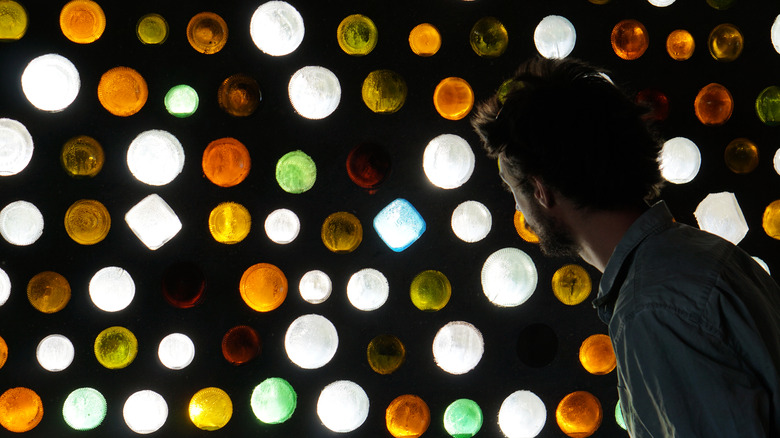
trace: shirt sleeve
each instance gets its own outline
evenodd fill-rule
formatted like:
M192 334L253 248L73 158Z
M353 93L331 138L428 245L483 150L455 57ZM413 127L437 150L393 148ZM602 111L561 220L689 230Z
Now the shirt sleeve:
M654 307L641 310L625 320L617 333L613 336L618 362L618 389L629 432L633 438L654 437L766 437L768 432L769 396L757 379L745 366L739 355L730 349L720 334L697 322L696 315L687 315L674 308Z

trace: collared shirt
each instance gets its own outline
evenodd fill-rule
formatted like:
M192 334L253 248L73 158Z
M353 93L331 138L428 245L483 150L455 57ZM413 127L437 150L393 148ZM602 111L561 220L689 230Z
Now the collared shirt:
M598 297L594 302L600 317L608 326L617 360L618 391L629 432L633 438L692 437L780 437L780 289L764 269L742 250L720 237L676 222L663 202L659 202L642 215L628 230L612 254L601 280Z

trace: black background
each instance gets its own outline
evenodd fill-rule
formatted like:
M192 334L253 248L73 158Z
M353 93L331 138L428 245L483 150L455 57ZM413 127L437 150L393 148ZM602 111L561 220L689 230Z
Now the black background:
M9 360L0 371L0 392L19 385L34 389L44 401L44 418L29 436L135 436L122 421L122 404L132 392L149 388L165 396L171 413L159 436L337 436L322 425L315 412L319 391L334 380L349 379L364 387L372 406L367 421L348 437L387 436L383 411L396 396L411 393L422 397L431 409L432 423L425 436L447 436L441 422L444 410L454 399L469 397L481 405L486 419L479 436L502 436L495 419L503 399L519 388L533 391L544 401L549 415L541 437L563 437L553 414L558 403L567 393L585 389L600 398L605 420L594 437L626 436L614 422L615 375L588 375L577 359L578 347L590 334L607 332L588 302L569 308L553 297L549 282L555 270L574 260L547 259L516 235L512 197L501 189L494 162L484 157L466 119L451 122L437 115L431 99L435 85L448 76L462 77L472 85L478 101L490 95L521 61L536 54L532 32L542 18L553 13L567 17L577 29L577 44L572 55L610 68L614 80L634 91L653 87L670 97L670 117L658 125L664 137L686 136L695 142L702 152L702 170L691 184L667 187L663 194L679 221L696 225L692 212L707 193L734 191L751 229L740 246L780 270L779 244L760 229L764 207L780 197L772 157L779 146L777 128L762 125L752 106L761 89L778 83L780 60L768 33L780 7L770 0L739 1L728 11L715 10L703 0L682 0L662 9L643 1L615 0L600 6L581 0L509 1L407 0L388 2L294 1L307 26L303 44L289 56L271 57L256 49L249 35L249 19L261 1L161 1L101 2L108 21L104 36L90 45L73 44L62 35L57 22L62 2L25 1L30 27L21 41L0 43L0 115L25 123L35 142L34 158L21 174L0 179L0 206L21 199L35 203L47 221L42 238L27 248L0 242L0 266L12 280L11 298L0 308L0 335L9 343ZM533 257L540 275L537 290L529 301L517 308L495 308L482 294L479 269L490 254L503 247L518 247ZM75 103L60 113L37 111L23 96L19 80L28 61L47 53L59 53L72 61L81 74L81 89ZM124 154L134 136L148 129L166 129L182 142L186 155L184 170L171 184L157 188L138 182L128 171ZM306 313L321 313L335 324L341 341L333 361L318 370L301 370L284 354L284 333L292 320ZM464 186L450 191L433 187L422 172L422 153L430 139L449 132L467 138L478 158L474 174ZM322 65L337 74L344 94L337 110L324 120L307 120L296 114L289 103L286 86L292 73L307 65ZM454 320L466 320L480 329L485 339L485 355L474 370L462 376L449 375L435 365L430 348L437 329ZM124 223L124 212L150 193L162 195L184 224L177 237L155 252L143 246ZM149 101L139 113L125 119L111 115L98 103L96 91L101 74L117 65L135 68L149 84ZM223 137L235 137L249 147L253 167L247 179L234 188L218 188L203 176L199 159L208 142ZM385 205L400 196L411 201L428 224L421 239L400 254L389 250L372 229L371 220ZM253 311L239 298L238 283L244 269L261 261L279 266L290 282L290 294L279 309L261 314ZM298 408L289 422L272 426L259 423L250 410L249 397L256 384L271 376L286 378L298 393ZM191 309L174 309L163 300L160 283L163 270L177 261L193 261L204 270L208 284L203 302ZM81 198L101 201L113 216L109 237L95 246L82 246L69 239L62 224L66 209ZM130 272L138 290L128 309L115 313L100 312L89 300L87 285L94 272L114 264ZM373 195L349 181L344 162L351 148L365 141L379 144L392 154L392 173ZM405 106L394 115L373 114L360 100L362 79L376 69L393 69L405 78L410 91ZM62 421L61 404L72 390L85 385L99 389L109 402L105 422L92 432L74 432ZM188 420L187 403L196 390L210 386L222 387L232 398L235 413L225 428L215 432L200 431ZM89 180L70 179L58 164L62 143L77 135L91 135L103 145L107 161L101 173ZM114 325L126 326L139 338L139 356L124 370L108 370L98 364L91 349L97 332ZM256 114L235 119L218 109L216 94L219 83L234 73L246 73L258 80L264 99ZM222 245L213 240L206 225L210 210L224 200L246 205L255 221L250 235L238 245ZM66 309L48 316L37 311L26 301L25 288L31 276L48 269L66 276L74 292ZM390 299L374 312L358 312L346 299L345 286L351 274L367 266L382 271L390 283ZM274 164L282 155L297 148L312 156L318 168L317 184L305 194L291 195L280 189L274 178ZM364 225L364 243L351 254L331 254L319 240L323 218L336 211L352 211ZM426 269L442 270L453 284L453 298L442 311L427 314L413 307L407 293L413 276ZM515 347L520 331L534 322L546 324L556 332L560 344L553 363L538 369L520 362ZM188 20L202 10L217 13L227 22L230 34L224 50L210 56L195 52L184 37ZM366 57L351 57L341 51L334 36L341 19L356 12L369 16L379 28L379 45ZM493 229L486 239L472 245L460 241L450 230L450 213L460 202L473 199L487 205L493 216ZM695 117L692 104L698 91L712 81L725 85L735 97L734 115L723 127L705 127ZM384 333L398 335L408 350L407 362L388 377L375 374L366 363L365 348L372 337ZM243 366L230 365L220 353L220 340L228 329L243 323L256 329L264 342L262 356ZM484 16L494 16L506 25L510 39L507 52L495 59L479 58L468 45L469 29ZM639 19L648 29L651 47L638 61L624 61L613 53L609 37L614 24L625 18ZM73 365L59 373L44 371L34 358L37 342L52 332L67 335L77 352ZM157 358L158 341L171 332L186 332L196 343L195 362L181 372L165 369ZM742 57L731 63L715 61L705 45L711 29L726 21L737 25L746 37ZM733 175L723 161L723 148L737 136L754 140L762 154L758 169L747 175ZM266 237L261 226L267 214L278 208L291 208L301 219L301 233L292 244L277 246ZM323 269L333 280L334 295L322 305L307 304L298 295L297 281L310 269ZM162 102L167 89L183 82L200 92L200 109L183 120L167 115ZM442 49L431 58L416 57L408 47L408 31L421 22L432 22L442 33ZM169 23L171 35L161 46L143 46L134 35L137 19L149 12L161 13ZM690 61L673 61L665 51L666 36L678 27L690 30L698 46ZM575 117L561 101L561 124ZM599 274L588 268L596 285Z

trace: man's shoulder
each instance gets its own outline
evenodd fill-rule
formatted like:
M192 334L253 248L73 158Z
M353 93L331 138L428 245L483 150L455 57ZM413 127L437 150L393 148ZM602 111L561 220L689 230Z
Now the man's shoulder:
M714 234L684 224L677 223L656 234L650 235L637 246L636 257L644 263L648 263L661 265L668 269L679 271L685 271L693 262L704 268L711 266L715 267L730 257L736 248L734 244Z
M628 279L639 282L643 289L651 290L657 286L674 289L685 286L698 285L702 287L711 286L717 279L725 265L733 262L736 248L733 244L717 236L686 225L677 224L657 234L649 236L637 246L628 274Z
M778 286L751 256L731 243L715 235L688 226L676 224L667 230L648 237L638 246L627 270L615 308L615 313L621 319L630 318L638 312L654 309L673 312L692 323L701 323L708 318L719 319L722 306L749 304L754 310L760 308L762 303L771 303L775 308L780 309L777 297L769 296L780 294Z
M731 243L709 233L684 225L676 224L662 232L649 236L638 245L631 259L621 288L620 295L615 311L625 315L649 308L676 309L682 312L694 314L705 306L726 265L731 262L735 248Z

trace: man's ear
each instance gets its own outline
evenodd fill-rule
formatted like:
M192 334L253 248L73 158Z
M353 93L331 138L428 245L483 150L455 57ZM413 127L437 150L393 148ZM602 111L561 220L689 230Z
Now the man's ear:
M555 197L554 193L544 182L541 178L535 176L531 176L530 178L533 189L533 193L534 197L539 204L546 208L552 208L555 204Z

